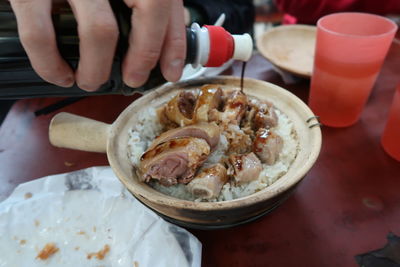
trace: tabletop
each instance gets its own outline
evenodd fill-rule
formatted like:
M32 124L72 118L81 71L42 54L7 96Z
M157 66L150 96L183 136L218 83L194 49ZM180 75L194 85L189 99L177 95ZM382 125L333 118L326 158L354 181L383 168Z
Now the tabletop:
M378 78L373 91L358 123L348 128L322 128L323 144L319 158L314 166L290 198L273 212L251 223L229 229L208 231L190 230L203 244L203 266L217 267L252 266L358 266L353 256L383 247L389 232L400 235L400 163L389 157L383 150L380 144L380 139L396 85L400 82L400 43L393 43ZM112 123L123 109L141 95L127 96L103 96L87 97L49 114L35 115L35 112L55 103L59 103L61 98L34 99L17 101L10 111L0 129L0 200L8 196L18 184L48 175L76 170L92 166L108 165L105 154L84 152L52 147L48 140L48 126L51 119L57 112L66 111L108 123ZM269 62L256 53L247 65L246 76L274 83L290 91L306 102L309 90L309 81L303 80L295 84L285 85L277 73L273 71ZM239 77L242 64L234 64L226 73Z

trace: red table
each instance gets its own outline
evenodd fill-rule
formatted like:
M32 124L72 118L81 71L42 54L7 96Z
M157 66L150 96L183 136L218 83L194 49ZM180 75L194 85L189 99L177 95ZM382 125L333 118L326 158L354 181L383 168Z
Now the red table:
M291 197L281 206L271 213L254 222L230 229L210 231L191 230L203 243L203 266L218 267L233 266L297 266L357 266L354 256L383 246L386 242L386 235L390 231L400 236L400 164L385 154L380 145L380 136L382 132L395 87L400 81L400 44L394 43L391 48L372 94L359 122L352 127L340 129L323 128L323 145L319 159L306 178ZM11 110L0 129L0 199L6 198L17 184L47 175L71 171L97 165L108 165L105 154L90 153L56 148L49 145L47 131L50 120L55 113L36 117L33 112L61 99L48 98L18 101ZM104 96L86 98L60 110L70 112L111 123L126 106L138 97ZM304 100L307 99L309 85L307 81L292 85L285 85L266 60L257 54L248 65L246 76L272 82L286 88ZM237 63L229 72L239 77L241 65Z

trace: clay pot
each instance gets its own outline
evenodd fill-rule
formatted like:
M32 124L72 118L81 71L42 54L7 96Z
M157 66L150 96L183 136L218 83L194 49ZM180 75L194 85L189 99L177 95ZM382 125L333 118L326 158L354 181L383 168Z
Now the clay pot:
M270 186L252 195L235 200L219 202L200 202L186 201L162 194L139 180L128 157L128 145L129 131L137 122L139 113L150 106L157 107L165 103L181 90L199 87L204 84L219 84L223 90L227 89L238 88L240 84L240 78L219 76L221 77L207 78L165 85L144 95L126 108L112 124L107 124L67 113L59 113L53 119L50 125L49 132L50 142L56 146L94 152L106 152L110 165L118 178L136 198L147 206L174 223L194 228L208 229L226 227L243 223L254 219L268 212L282 203L305 176L315 162L319 154L321 145L321 132L319 127L309 127L317 122L311 110L296 96L284 89L267 82L251 79L244 79L244 90L246 94L271 101L291 119L297 132L300 149L295 160L287 173Z

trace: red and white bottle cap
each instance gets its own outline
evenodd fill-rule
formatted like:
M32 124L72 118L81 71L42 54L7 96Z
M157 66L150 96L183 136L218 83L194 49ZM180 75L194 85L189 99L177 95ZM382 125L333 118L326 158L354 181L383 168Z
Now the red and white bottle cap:
M219 26L205 25L207 26L203 26L208 30L210 42L210 49L209 53L208 60L205 65L207 67L217 67L221 66L225 63L231 59L234 53L234 41L232 35L223 28Z
M195 68L199 65L207 67L220 67L231 59L243 61L248 61L251 56L253 48L253 42L251 37L249 34L237 35L232 35L222 27L218 26L205 25L204 27L200 27L197 23L194 23L191 28L195 30L197 37L197 50L195 62L192 64Z

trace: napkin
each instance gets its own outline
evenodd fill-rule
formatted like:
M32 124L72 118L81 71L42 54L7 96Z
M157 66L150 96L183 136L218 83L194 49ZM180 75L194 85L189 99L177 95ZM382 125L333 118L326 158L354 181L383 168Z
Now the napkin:
M134 198L120 182L109 167L94 167L73 172L49 176L20 185L16 188L9 198L0 203L0 267L17 266L21 267L50 266L83 266L88 267L92 266L145 267L178 266L201 267L201 243L191 234L185 230L165 221Z

